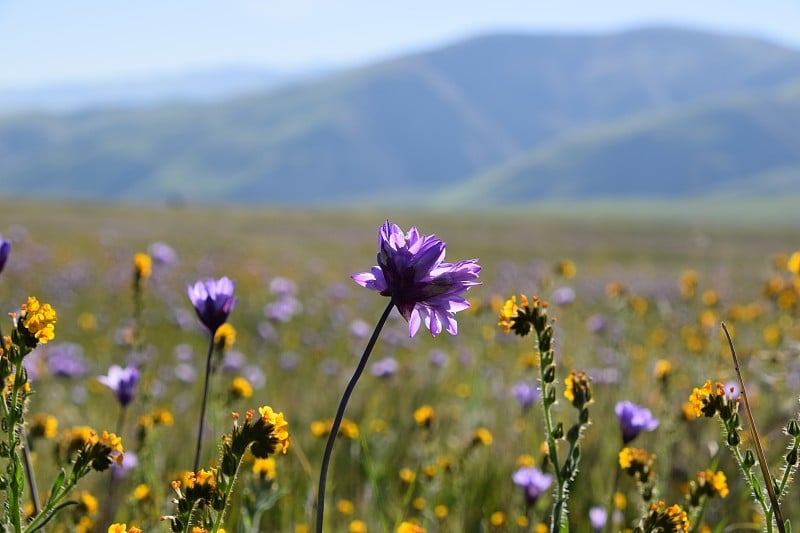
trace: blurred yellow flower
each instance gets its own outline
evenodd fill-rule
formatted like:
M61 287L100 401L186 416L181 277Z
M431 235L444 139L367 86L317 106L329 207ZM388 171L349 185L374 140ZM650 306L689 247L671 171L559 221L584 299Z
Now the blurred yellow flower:
M135 254L133 258L134 271L134 275L137 281L149 278L152 271L152 259L148 254L139 252Z
M418 426L423 427L430 427L435 419L435 412L432 406L426 404L422 406L415 410L413 416L415 421Z
M234 345L236 341L237 335L236 329L233 326L226 322L219 326L214 334L214 344L218 347L224 350L230 350Z

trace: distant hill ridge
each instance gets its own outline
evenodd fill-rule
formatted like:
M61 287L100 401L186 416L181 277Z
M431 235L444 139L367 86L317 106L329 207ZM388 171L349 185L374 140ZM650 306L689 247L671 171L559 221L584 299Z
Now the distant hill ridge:
M211 104L164 105L145 109L88 111L61 116L30 114L0 119L0 185L6 194L156 201L168 199L309 205L369 202L420 205L525 203L550 197L648 196L677 198L724 192L748 194L763 180L769 193L800 192L800 130L800 53L758 39L668 28L648 28L609 35L488 35L326 77L322 80Z

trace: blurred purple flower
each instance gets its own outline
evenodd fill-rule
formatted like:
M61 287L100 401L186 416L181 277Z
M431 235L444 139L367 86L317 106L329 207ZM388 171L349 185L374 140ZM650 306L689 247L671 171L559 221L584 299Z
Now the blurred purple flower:
M178 261L178 256L174 249L169 245L163 242L158 241L152 243L148 248L148 255L158 264L167 266L176 264Z
M349 327L349 331L352 336L357 339L362 339L367 337L371 333L372 329L370 325L366 321L362 319L355 319L350 323Z
M241 352L237 350L229 350L224 353L221 364L221 370L227 372L237 372L243 367L246 362L246 356Z
M112 365L109 369L107 375L98 376L98 381L111 389L122 407L125 407L134 399L136 387L139 381L140 375L138 370L134 367L130 366L123 368L118 365Z
M187 287L187 293L194 307L198 317L205 326L213 335L220 326L225 323L237 300L233 295L235 287L235 283L225 276L218 280L210 279L199 281Z
M381 359L372 364L371 368L371 372L373 376L381 378L387 378L393 376L397 371L399 367L397 360L392 357L386 357L388 358Z
M56 345L48 345L46 358L48 371L53 375L61 377L76 378L84 376L88 370L88 366L83 355L83 350L81 346L77 344L69 342L64 342Z
M371 271L353 275L352 279L361 286L378 291L384 296L392 297L399 312L408 323L409 336L414 337L423 321L434 337L444 329L454 336L458 332L454 313L471 307L463 295L471 286L478 285L477 279L481 268L475 259L463 261L454 264L442 262L445 256L445 243L432 235L421 235L415 226L406 234L396 225L387 221L379 228L377 266L372 267Z
M430 363L433 367L437 368L441 368L445 366L448 361L448 357L447 353L442 350L436 349L431 351L429 358Z
M3 239L2 234L0 234L0 272L2 272L6 263L11 250L11 241Z
M302 312L302 305L297 299L292 296L283 296L276 301L268 304L264 308L264 313L267 318L283 323L287 322L296 315Z
M603 332L607 327L607 319L602 315L596 314L589 317L586 322L586 327L588 331L598 334Z
M548 489L552 483L553 479L552 475L542 473L538 468L532 467L522 467L515 471L512 476L513 483L524 489L527 503L532 506L542 493Z
M534 403L541 398L541 391L539 387L522 381L514 385L512 389L512 393L516 398L522 409L526 410Z
M184 383L191 383L195 381L197 376L197 372L195 368L192 364L184 363L180 363L174 366L174 374L175 378Z
M615 410L620 426L622 432L623 444L627 444L633 440L640 433L644 431L653 431L659 426L659 420L653 416L649 409L639 406L629 401L624 401L616 403Z
M121 480L126 476L128 472L138 466L139 463L137 454L134 451L126 449L120 465L116 461L112 461L112 476L114 480Z
M294 352L288 352L283 354L279 358L279 365L282 369L287 370L292 370L296 368L300 361L300 358L298 354Z
M605 526L607 519L607 511L604 507L600 506L594 506L589 509L589 518L591 526L595 531L601 531Z
M297 293L297 284L293 281L289 279L281 277L274 277L269 284L269 289L272 294L282 297L287 296L295 296Z
M573 303L575 299L576 295L575 291L570 287L565 287L557 288L552 294L551 300L554 304L561 305L567 305Z

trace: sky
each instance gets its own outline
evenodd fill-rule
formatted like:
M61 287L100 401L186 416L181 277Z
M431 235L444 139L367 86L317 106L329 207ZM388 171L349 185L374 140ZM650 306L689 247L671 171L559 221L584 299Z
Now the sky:
M498 31L523 31L552 33L575 32L605 33L649 25L670 25L757 36L800 49L800 0L347 0L0 0L0 89L74 82L102 82L171 74L229 66L274 68L291 71L357 65L440 45L475 35Z

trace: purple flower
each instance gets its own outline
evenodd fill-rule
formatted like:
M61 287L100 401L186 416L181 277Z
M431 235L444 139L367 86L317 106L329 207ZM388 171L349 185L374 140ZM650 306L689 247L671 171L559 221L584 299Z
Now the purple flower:
M601 531L605 526L607 519L607 511L604 507L600 506L594 506L589 509L589 518L592 528L596 531Z
M163 265L175 265L178 261L178 256L174 249L169 245L163 242L158 241L152 243L148 248L148 253L156 263Z
M210 279L199 281L187 287L187 292L199 319L212 334L225 322L236 303L236 299L233 295L235 287L235 283L225 276L218 280Z
M122 480L128 473L128 472L137 467L139 463L138 456L135 452L126 449L120 466L116 461L112 461L112 477L116 480Z
M0 234L0 272L4 271L3 270L11 250L11 241L3 239L2 234Z
M616 403L615 412L619 421L624 445L630 442L642 431L652 431L657 428L659 424L659 420L655 418L649 409L637 405L628 401L625 401Z
M512 393L516 398L523 410L526 410L541 397L541 391L539 387L523 382L517 382L512 389Z
M423 321L434 337L444 329L454 336L457 332L457 323L453 314L471 306L462 296L470 287L479 284L476 280L481 269L475 259L463 261L454 264L443 262L445 254L445 243L432 235L421 235L415 226L406 234L396 225L387 221L379 228L377 266L372 267L371 271L353 275L352 279L361 286L378 291L384 296L392 297L399 312L408 323L409 336L413 337Z
M388 357L377 361L371 366L371 372L373 376L381 378L388 378L395 374L399 368L399 364L395 358Z
M61 377L76 378L84 376L88 369L87 364L83 355L83 349L80 345L69 342L62 343L48 346L46 358L48 371L53 375Z
M570 287L561 287L553 291L551 299L552 302L558 305L568 305L574 302L576 295L575 291Z
M118 365L112 365L109 369L107 375L98 376L98 381L111 389L115 394L119 403L123 407L125 407L134 399L136 387L139 381L140 375L138 370L134 367L130 366L123 368Z
M549 488L553 480L553 475L545 474L535 467L522 467L515 471L512 476L513 483L524 489L526 500L529 505L533 505L537 500L541 494Z

